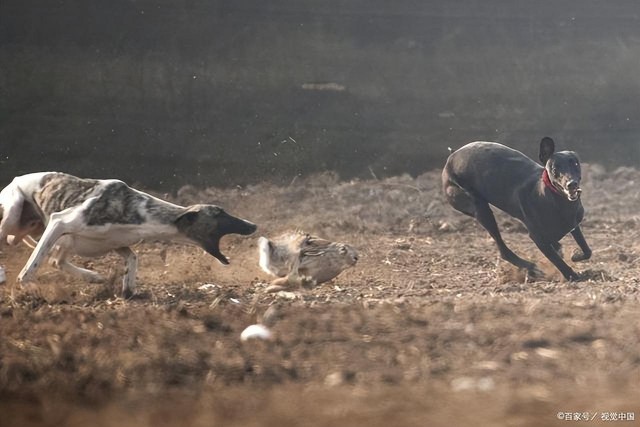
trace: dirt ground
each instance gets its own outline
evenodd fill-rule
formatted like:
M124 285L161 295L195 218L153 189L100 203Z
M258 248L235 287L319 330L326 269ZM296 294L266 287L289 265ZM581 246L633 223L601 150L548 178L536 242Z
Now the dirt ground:
M499 214L498 219L506 241L515 252L537 261L548 274L547 280L534 282L499 259L496 247L481 227L443 203L438 170L411 178L342 182L330 173L293 181L287 188L262 185L231 189L198 189L185 187L176 194L159 195L183 204L199 202L220 204L232 213L256 222L260 228L253 237L226 236L220 245L232 263L225 267L198 248L154 243L139 245L138 292L128 302L116 297L124 265L117 256L76 260L113 278L107 285L88 284L47 267L40 270L38 290L24 290L15 285L15 277L29 256L28 247L1 250L0 263L7 268L8 282L0 287L0 426L330 426L353 425L384 426L560 426L580 421L592 425L640 425L640 172L629 168L607 171L596 165L584 165L583 200L587 212L583 229L594 251L592 259L574 266L587 279L569 284L543 259L519 223ZM270 278L257 267L257 237L297 228L355 246L361 255L358 264L328 284L277 294L263 293ZM243 328L260 320L270 325L272 341L240 341ZM566 259L576 246L570 237L563 240Z

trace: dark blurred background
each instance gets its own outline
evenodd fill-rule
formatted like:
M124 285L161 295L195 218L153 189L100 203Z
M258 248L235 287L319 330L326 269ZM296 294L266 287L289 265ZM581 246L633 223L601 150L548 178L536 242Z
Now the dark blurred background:
M18 174L41 170L58 170L93 177L116 177L147 188L174 189L186 182L200 186L234 186L265 180L287 184L296 176L332 169L345 179L421 172L442 166L449 150L474 140L501 141L536 157L539 139L546 135L554 137L559 147L577 150L585 162L599 162L610 168L620 165L637 166L640 159L640 6L636 1L546 0L368 0L332 1L292 0L258 1L239 0L1 0L0 5L0 184Z

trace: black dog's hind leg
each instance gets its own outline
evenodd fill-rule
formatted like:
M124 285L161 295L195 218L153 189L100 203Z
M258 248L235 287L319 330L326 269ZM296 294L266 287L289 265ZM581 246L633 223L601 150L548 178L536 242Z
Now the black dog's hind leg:
M574 262L577 262L589 259L592 254L592 252L586 241L582 232L580 226L577 226L571 233L579 247L582 253L575 251L570 259Z
M520 268L527 269L532 276L537 277L542 277L543 273L536 267L536 265L521 258L509 249L504 242L499 231L495 218L487 202L479 197L475 196L450 179L445 181L445 194L449 203L457 210L469 216L473 217L486 229L497 244L500 254L503 259Z
M454 181L450 179L446 179L444 186L444 193L450 205L463 214L476 218L475 210L474 197L470 194Z
M486 229L497 244L500 254L503 259L520 268L527 269L532 276L537 277L543 276L543 273L538 269L534 263L525 260L521 258L508 248L503 240L499 231L497 223L488 203L486 201L475 198L474 200L475 212L475 217L482 226Z

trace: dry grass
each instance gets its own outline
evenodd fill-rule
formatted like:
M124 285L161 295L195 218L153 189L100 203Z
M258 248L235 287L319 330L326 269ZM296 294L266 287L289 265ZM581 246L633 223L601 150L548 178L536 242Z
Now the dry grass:
M479 425L567 425L555 418L558 411L634 411L639 417L640 351L638 259L638 195L628 183L640 180L640 172L625 169L603 175L599 168L586 166L583 201L588 212L583 231L594 250L593 259L576 266L588 280L569 284L542 258L517 222L499 215L506 242L521 255L539 261L549 279L535 282L498 259L494 245L481 228L443 204L437 171L416 178L339 182L331 174L298 181L285 188L266 185L230 190L184 188L174 199L180 202L215 202L260 224L259 233L270 235L296 227L355 245L361 254L359 263L332 282L310 290L272 295L263 292L269 279L257 267L256 238L227 237L222 243L233 264L225 269L200 250L180 246L140 245L139 293L129 302L116 297L121 271L118 257L79 261L112 277L106 285L88 285L55 271L42 269L37 290L17 288L12 281L28 256L26 249L0 253L0 262L7 267L9 281L0 290L0 425L233 425L344 425L448 425L452 420ZM275 338L268 342L240 342L240 331L267 316ZM574 244L567 240L564 253L570 253Z

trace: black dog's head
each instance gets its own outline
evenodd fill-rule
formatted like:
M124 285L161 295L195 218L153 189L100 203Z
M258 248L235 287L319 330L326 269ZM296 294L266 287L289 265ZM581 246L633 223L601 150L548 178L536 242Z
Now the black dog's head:
M580 161L576 153L572 151L567 151L555 152L555 145L553 139L546 137L541 140L539 158L545 168L551 184L556 189L570 201L577 201L580 197L582 191L580 187L581 175L581 170Z
M175 220L175 225L182 234L190 240L197 243L210 254L217 258L222 264L229 264L228 260L221 252L219 246L220 239L225 235L230 234L250 235L257 229L256 225L248 221L233 216L227 213L220 207L213 205L206 205L200 204L187 207Z

